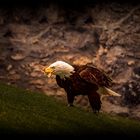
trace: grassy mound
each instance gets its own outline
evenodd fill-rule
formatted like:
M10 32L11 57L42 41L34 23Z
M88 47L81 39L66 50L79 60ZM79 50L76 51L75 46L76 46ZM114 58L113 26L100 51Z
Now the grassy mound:
M4 84L0 84L0 134L25 134L40 135L55 136L59 135L64 136L88 136L92 135L101 136L108 135L136 136L140 135L140 122L116 116L111 116L104 113L100 113L97 115L93 113L85 111L79 108L75 107L67 107L66 104L59 101L53 98L40 93L36 93L15 87L6 85Z

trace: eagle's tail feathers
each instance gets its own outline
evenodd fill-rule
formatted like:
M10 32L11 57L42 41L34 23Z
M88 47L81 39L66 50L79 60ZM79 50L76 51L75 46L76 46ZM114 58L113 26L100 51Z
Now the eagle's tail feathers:
M97 92L102 95L116 96L121 96L121 95L110 89L106 87L99 87L99 88Z

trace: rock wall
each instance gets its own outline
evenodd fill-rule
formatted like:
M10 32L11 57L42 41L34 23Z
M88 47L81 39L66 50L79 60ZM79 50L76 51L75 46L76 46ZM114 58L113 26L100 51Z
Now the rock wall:
M63 90L58 87L55 82L55 79L48 79L39 71L42 66L48 65L56 60L63 60L75 64L84 64L90 62L107 72L111 76L114 81L112 89L121 94L122 98L109 97L103 98L103 104L102 111L110 113L114 113L135 118L139 118L140 92L140 25L140 4L124 3L126 4L111 2L109 3L90 3L79 8L70 6L68 7L56 4L50 4L34 7L24 7L0 8L0 80L9 84L13 84L30 90L36 90L55 97L66 102L66 95ZM90 108L87 97L79 96L75 98L75 104L86 109L90 110Z

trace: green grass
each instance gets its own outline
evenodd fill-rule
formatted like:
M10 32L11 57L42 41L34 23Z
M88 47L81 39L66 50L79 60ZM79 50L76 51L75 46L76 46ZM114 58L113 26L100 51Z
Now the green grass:
M140 122L121 117L115 116L111 116L104 113L100 113L97 115L91 112L88 112L76 107L69 107L64 103L53 98L40 93L37 93L18 88L10 86L4 84L0 84L0 134L31 134L36 135L34 134L45 135L73 135L77 136L92 135L111 135L115 134L117 135L132 136L136 136L140 135Z

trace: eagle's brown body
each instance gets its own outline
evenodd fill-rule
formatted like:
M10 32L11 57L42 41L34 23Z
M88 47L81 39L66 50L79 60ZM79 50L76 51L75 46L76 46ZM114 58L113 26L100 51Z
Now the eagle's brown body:
M92 108L95 112L100 110L101 106L101 103L100 96L97 92L98 88L103 86L108 87L110 86L111 82L111 80L106 74L95 67L91 65L83 65L81 66L73 65L74 69L75 67L74 71L75 71L69 78L65 77L65 79L61 79L60 76L56 75L56 80L58 85L62 88L64 88L67 94L68 103L71 105L73 104L74 98L75 96L80 95L88 95L89 101Z

